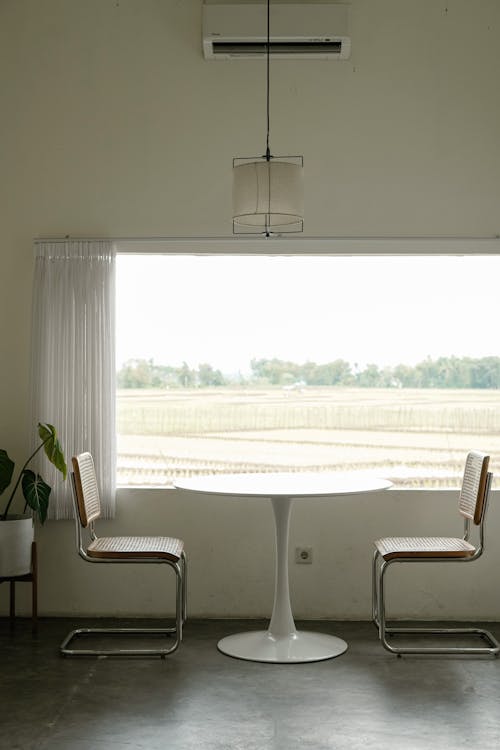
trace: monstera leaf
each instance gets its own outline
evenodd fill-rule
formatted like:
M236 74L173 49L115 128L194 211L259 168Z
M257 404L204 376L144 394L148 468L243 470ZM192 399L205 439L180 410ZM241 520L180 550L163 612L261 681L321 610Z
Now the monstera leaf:
M26 461L20 470L13 487L10 491L4 510L0 514L0 520L6 519L20 484L26 505L25 509L29 506L43 523L47 519L48 506L51 488L40 475L28 468L31 462L43 448L48 459L62 475L65 480L67 476L67 468L64 455L54 426L48 423L38 423L38 435L40 439L40 443ZM15 466L5 450L0 449L0 495L11 483Z
M13 473L15 466L14 462L10 459L6 451L0 448L0 493L1 495L10 484L12 479Z
M39 474L35 474L31 469L24 469L21 484L24 497L28 506L37 514L42 524L46 520L48 508L49 498L51 492L51 488L43 479Z
M38 433L40 438L43 442L45 452L49 460L61 473L66 480L67 472L67 468L64 455L58 439L56 431L53 425L38 423Z

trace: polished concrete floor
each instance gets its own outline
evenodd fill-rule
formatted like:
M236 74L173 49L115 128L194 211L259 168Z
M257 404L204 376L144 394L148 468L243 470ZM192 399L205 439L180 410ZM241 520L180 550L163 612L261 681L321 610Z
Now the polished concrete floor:
M253 621L191 621L186 624L184 641L179 650L166 659L60 658L57 647L68 630L90 622L59 619L40 619L38 633L32 637L29 620L19 620L12 631L7 619L0 619L1 666L0 685L0 748L7 750L256 750L383 750L430 750L474 748L500 750L500 659L488 657L396 657L381 649L371 623L308 623L300 627L338 635L349 642L349 651L335 659L310 664L290 665L261 664L226 657L216 650L217 640L224 635L264 625ZM500 623L489 627L500 637Z

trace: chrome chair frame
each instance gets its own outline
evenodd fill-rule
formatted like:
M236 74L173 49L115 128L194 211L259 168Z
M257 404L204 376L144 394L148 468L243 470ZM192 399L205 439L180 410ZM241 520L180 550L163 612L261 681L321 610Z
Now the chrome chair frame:
M95 558L88 555L83 542L82 527L78 505L75 476L72 471L72 494L76 532L76 544L78 555L88 562L95 563L130 564L160 564L165 563L174 570L176 577L176 605L175 626L167 628L102 628L94 627L73 629L65 638L60 647L60 653L64 656L159 656L163 659L177 649L182 641L183 627L187 617L187 564L186 557L183 551L178 562L149 557L129 559L123 558ZM87 635L134 636L148 635L155 636L175 636L174 642L167 648L75 648L70 646L72 639ZM88 523L88 534L90 542L97 540L93 520Z
M386 650L399 656L403 654L444 654L489 655L497 656L500 650L500 644L490 631L479 628L434 628L412 627L388 627L386 619L385 590L385 576L389 566L395 563L415 563L430 562L463 563L475 561L482 555L484 548L484 522L487 509L492 480L492 472L487 473L483 507L480 522L478 526L479 544L474 553L465 557L438 558L434 557L399 557L385 561L376 548L373 558L372 569L372 614L374 623L378 629L380 641ZM486 646L410 647L397 647L389 642L387 636L393 637L399 635L436 636L477 636L490 644ZM469 518L464 518L464 530L463 541L469 541L470 535L470 522Z

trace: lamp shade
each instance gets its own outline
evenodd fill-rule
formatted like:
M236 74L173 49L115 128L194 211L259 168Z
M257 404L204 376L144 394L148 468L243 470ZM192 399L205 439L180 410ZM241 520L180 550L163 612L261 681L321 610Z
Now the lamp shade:
M303 170L302 157L273 157L268 160L264 157L252 159L233 159L233 225L235 233L241 232L246 233L274 231L287 232L301 232L303 225Z

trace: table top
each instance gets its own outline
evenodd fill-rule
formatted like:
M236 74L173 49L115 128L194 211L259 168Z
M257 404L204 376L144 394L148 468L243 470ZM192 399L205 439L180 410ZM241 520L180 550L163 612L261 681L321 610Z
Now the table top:
M196 492L220 495L270 497L286 497L295 498L317 496L337 496L385 490L392 486L392 482L369 473L352 471L352 472L328 472L322 473L312 472L262 473L207 475L175 480L174 488Z

